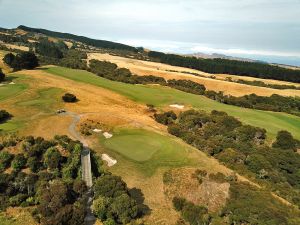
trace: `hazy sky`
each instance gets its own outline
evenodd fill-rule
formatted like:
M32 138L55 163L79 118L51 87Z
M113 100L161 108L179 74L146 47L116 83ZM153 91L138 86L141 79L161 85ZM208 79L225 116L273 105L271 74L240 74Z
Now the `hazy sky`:
M291 63L300 65L300 0L84 0L0 0L0 26L10 28L15 27L21 24L34 27L38 27L83 35L96 38L122 42L133 45L171 52L188 53L192 52L221 53L229 55L249 57L280 62Z

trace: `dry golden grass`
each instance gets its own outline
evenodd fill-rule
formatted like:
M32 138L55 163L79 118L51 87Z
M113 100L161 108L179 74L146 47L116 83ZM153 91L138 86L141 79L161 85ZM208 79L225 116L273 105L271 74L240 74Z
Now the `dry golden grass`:
M29 208L14 207L14 208L11 207L7 209L5 213L4 212L5 217L9 218L13 218L14 223L12 224L19 225L28 225L26 224L34 225L38 225L38 223L34 220L29 211L31 209Z
M71 48L73 45L73 43L68 41L64 41L64 43L68 46L66 47Z
M29 48L25 46L10 44L5 43L1 43L1 44L6 46L7 48L20 50L25 51L29 51Z
M153 75L165 78L166 79L188 79L198 83L204 84L208 90L222 91L226 94L229 94L235 96L241 96L254 93L258 95L265 96L269 96L273 94L277 94L285 96L300 96L300 90L281 90L254 86L241 84L225 81L226 77L231 77L235 79L254 80L263 80L263 82L273 84L292 84L287 82L271 80L267 80L248 77L242 77L229 75L219 74L214 75L217 79L209 78L213 75L210 74L191 69L179 67L172 66L160 63L144 61L133 59L109 55L110 54L92 53L87 55L89 60L94 59L109 61L116 64L120 67L122 67L130 69L132 73L139 75ZM182 73L184 72L196 73L200 75L206 77L201 77L190 74ZM293 85L299 86L299 84L295 84ZM172 71L179 71L177 72L169 72Z
M130 100L120 95L108 90L90 85L80 83L46 73L41 70L35 70L31 71L22 71L18 73L35 81L29 81L30 87L26 92L22 94L23 98L33 98L37 90L45 88L54 87L63 89L66 92L74 93L79 100L77 103L71 104L64 104L62 107L69 111L82 115L83 120L89 118L111 126L128 125L144 127L151 127L154 129L164 129L163 126L158 124L152 119L148 115L146 106L141 105ZM68 132L68 125L70 124L71 118L67 116L56 116L54 111L52 115L44 115L37 111L30 112L32 118L32 122L29 127L25 128L24 134L35 134L49 138L56 134L62 134ZM14 99L2 103L16 116L20 114L25 113L15 108L13 103ZM27 111L25 107L23 111Z
M6 65L3 61L3 57L8 53L5 51L0 50L0 67L4 73L8 73L12 71L10 67Z

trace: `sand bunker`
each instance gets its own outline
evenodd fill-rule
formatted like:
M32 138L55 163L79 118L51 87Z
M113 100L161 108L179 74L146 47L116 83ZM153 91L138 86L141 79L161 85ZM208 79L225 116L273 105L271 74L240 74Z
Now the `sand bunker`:
M104 132L103 135L106 139L108 139L112 137L113 135L107 132Z
M173 104L168 106L179 109L184 109L184 105Z
M10 82L9 84L16 84L14 82Z
M98 133L102 132L102 130L100 129L95 129L97 128L93 129L93 132Z
M109 167L110 167L116 164L117 162L118 161L112 158L108 155L106 154L102 154L102 158L101 156L102 160L103 160L107 162Z

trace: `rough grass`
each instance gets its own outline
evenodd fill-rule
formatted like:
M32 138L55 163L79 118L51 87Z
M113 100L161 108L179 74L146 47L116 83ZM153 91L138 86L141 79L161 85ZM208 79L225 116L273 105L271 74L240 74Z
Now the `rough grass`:
M90 84L111 90L127 97L135 101L146 104L152 104L158 107L164 107L174 103L178 103L194 107L195 108L207 111L216 110L226 111L228 114L238 118L243 122L254 126L261 127L266 129L270 138L274 138L279 130L289 130L296 138L300 139L300 119L299 117L283 113L265 111L249 109L223 104L209 99L203 96L194 95L176 90L166 87L146 85L133 85L116 82L105 79L88 72L87 71L75 70L59 67L52 67L47 69L47 72L76 81Z
M132 161L141 171L147 175L151 175L160 167L175 167L187 165L193 162L189 159L188 160L187 154L190 149L185 145L181 144L176 141L171 137L156 133L151 131L140 129L121 129L114 132L114 136L110 139L106 139L100 138L100 143L107 149L121 155L123 157L127 160Z

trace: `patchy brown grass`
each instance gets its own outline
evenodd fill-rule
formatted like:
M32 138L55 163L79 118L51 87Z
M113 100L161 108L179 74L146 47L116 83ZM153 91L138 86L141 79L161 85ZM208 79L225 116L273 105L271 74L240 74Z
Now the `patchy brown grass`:
M82 121L89 119L111 126L116 126L127 125L144 127L151 127L158 130L165 129L162 125L158 124L152 119L148 115L146 106L134 102L120 95L108 90L90 85L77 82L46 73L41 70L34 70L30 71L22 71L18 72L21 76L30 77L31 80L29 81L30 87L26 92L22 94L23 98L33 98L33 97L38 89L53 87L60 88L67 92L74 93L80 101L69 104L62 103L61 107L69 111L82 115ZM16 117L20 114L29 113L32 120L29 126L24 130L24 134L29 134L42 136L46 138L51 138L55 134L68 134L68 127L72 118L67 116L57 116L54 110L52 115L44 115L37 111L27 112L28 108L24 107L22 112L13 105L16 98L5 102L6 108L12 112Z
M38 224L33 218L30 213L30 208L13 207L9 207L4 214L5 217L8 218L13 219L14 223L12 224L17 225L23 225L27 224L34 225L38 225Z
M260 79L249 77L245 77L222 74L215 74L216 79L209 78L214 74L206 73L199 71L187 68L172 66L160 63L139 60L109 55L110 54L91 53L87 55L89 60L94 59L109 61L116 64L120 67L128 68L133 73L139 75L153 75L165 78L166 79L188 79L198 83L204 84L208 90L222 91L226 94L228 94L236 96L240 96L254 93L258 95L265 96L269 96L273 94L277 94L285 96L300 96L300 90L288 90L290 89L282 90L274 89L241 84L225 81L226 77L232 77L233 79L254 80L261 80L266 83L278 84L292 84L287 82L271 80ZM183 73L187 72L199 74L201 77L190 74ZM299 84L295 84L291 83L294 85L299 86ZM171 71L177 71L175 72L169 72Z
M167 172L170 180L169 182L166 182L164 189L166 196L171 200L175 197L182 197L192 202L197 205L201 205L205 206L212 212L216 212L223 208L226 203L226 201L229 197L229 190L230 184L226 182L222 183L218 183L214 181L209 180L208 178L203 178L201 185L197 179L192 177L192 175L196 170L193 168L181 168L179 169L174 169Z

